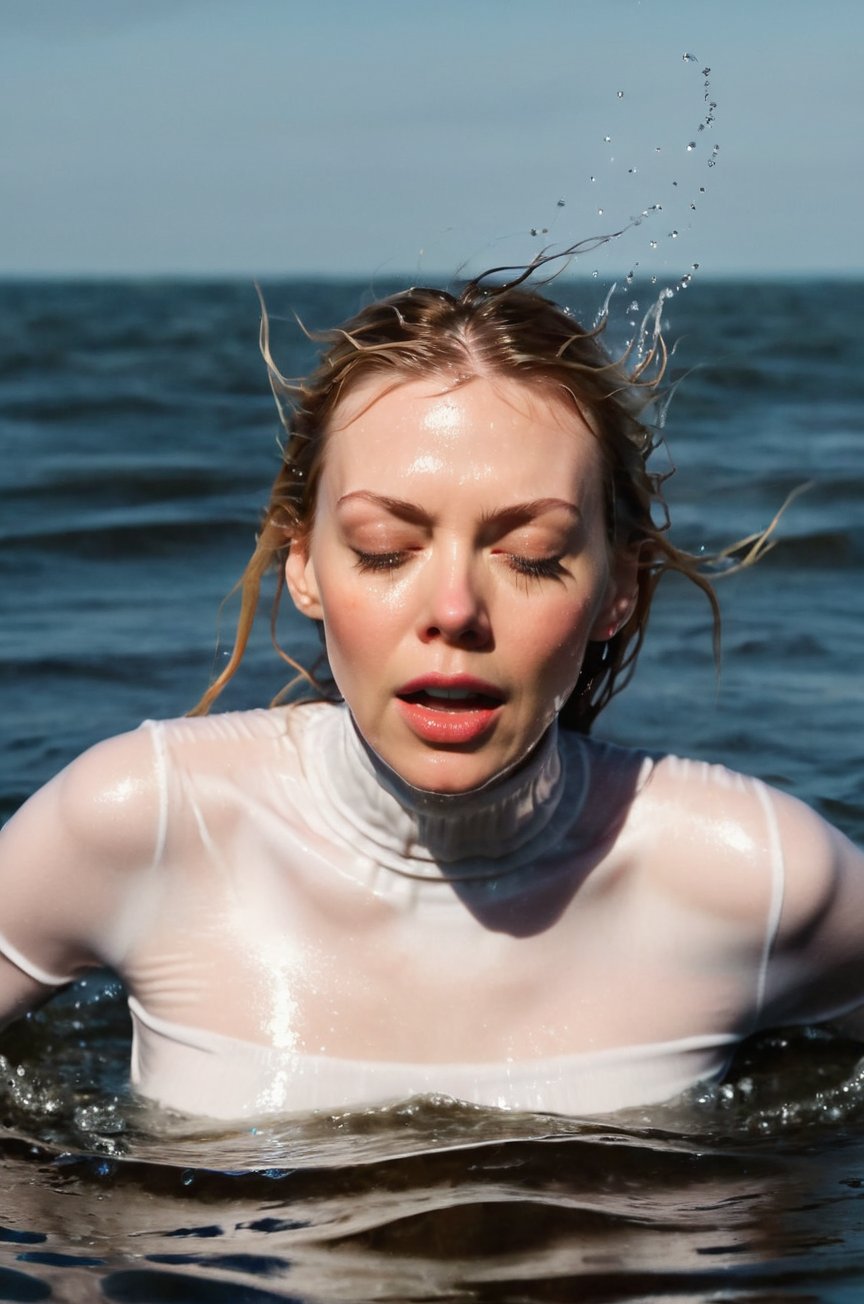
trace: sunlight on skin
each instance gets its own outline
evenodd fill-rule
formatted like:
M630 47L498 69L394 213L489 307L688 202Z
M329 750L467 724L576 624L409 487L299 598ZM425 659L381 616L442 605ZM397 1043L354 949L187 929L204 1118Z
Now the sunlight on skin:
M374 381L350 394L330 433L312 535L305 546L294 546L285 573L300 611L324 622L333 674L367 743L410 784L442 793L478 787L519 763L542 736L560 701L575 685L589 639L608 638L609 627L625 616L633 600L636 567L611 558L603 512L600 457L595 438L580 416L561 402L511 380L477 378L445 393L437 377L392 387ZM468 700L430 700L428 676L438 677L431 690L459 692Z

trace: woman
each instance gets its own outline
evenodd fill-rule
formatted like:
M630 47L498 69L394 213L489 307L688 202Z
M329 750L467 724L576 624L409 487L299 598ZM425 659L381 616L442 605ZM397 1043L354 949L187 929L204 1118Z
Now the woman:
M485 1105L576 1114L665 1100L700 1080L721 1075L740 1040L763 1026L846 1017L849 1030L864 999L864 856L797 801L718 768L591 742L590 723L626 678L642 639L656 582L670 568L687 574L714 600L709 584L653 521L660 488L645 468L652 441L638 414L653 393L652 354L628 377L563 310L526 289L470 283L459 296L415 289L373 306L335 334L314 376L295 388L270 367L275 394L291 408L289 442L244 584L235 654L196 710L203 715L241 662L265 570L276 563L298 610L320 624L339 699L150 725L89 751L23 807L2 834L0 1013L8 1021L94 965L111 965L127 983L133 1020L132 1080L143 1094L179 1110L225 1117L374 1103L432 1091Z

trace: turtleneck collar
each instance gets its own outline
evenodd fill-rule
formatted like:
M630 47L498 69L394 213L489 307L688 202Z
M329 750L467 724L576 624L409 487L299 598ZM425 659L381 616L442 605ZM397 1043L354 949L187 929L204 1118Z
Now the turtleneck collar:
M414 788L398 776L362 739L346 706L318 712L307 754L308 776L325 822L355 849L356 854L413 878L452 880L496 876L530 862L550 841L566 783L576 788L566 805L569 824L584 796L584 761L570 777L559 750L557 724L552 725L526 760L507 774L465 794L442 794Z

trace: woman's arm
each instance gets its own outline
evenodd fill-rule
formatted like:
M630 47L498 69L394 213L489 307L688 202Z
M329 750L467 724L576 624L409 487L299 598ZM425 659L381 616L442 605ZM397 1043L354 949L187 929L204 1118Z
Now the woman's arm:
M94 965L107 964L120 970L130 941L140 925L142 896L158 862L164 816L163 786L149 729L108 740L87 752L26 802L0 833L0 1023L6 1023L43 1001L55 990Z
M770 796L784 868L783 900L769 964L763 1025L835 1020L855 1035L864 1035L864 853L847 838L800 801L778 792L771 792Z

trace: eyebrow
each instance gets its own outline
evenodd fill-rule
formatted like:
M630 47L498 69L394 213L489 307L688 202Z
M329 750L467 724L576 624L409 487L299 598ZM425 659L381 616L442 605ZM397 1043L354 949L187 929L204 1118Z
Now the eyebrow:
M337 508L346 503L358 499L365 500L399 518L414 523L425 524L430 521L430 515L417 505L401 499L379 494L366 490L357 490L342 495L337 501Z
M555 497L547 497L510 505L491 512L484 512L482 522L496 524L518 524L529 521L548 512L563 509L576 519L581 519L582 511L577 505L569 501Z
M549 511L563 509L579 520L582 515L581 509L570 501L555 497L545 497L511 505L483 513L482 520L484 524L517 524L529 521ZM428 524L432 519L428 513L418 505L404 500L366 490L357 490L343 495L338 499L337 507L356 499L364 500L409 523Z

